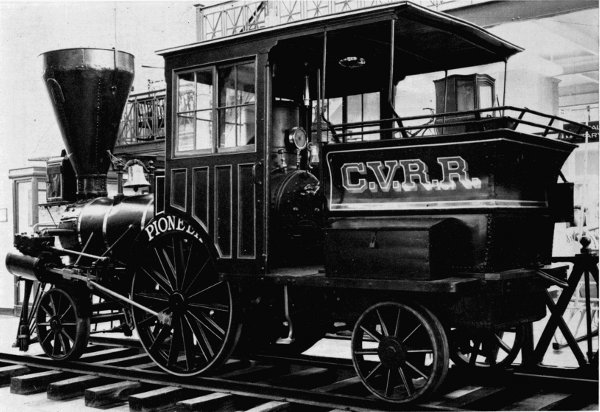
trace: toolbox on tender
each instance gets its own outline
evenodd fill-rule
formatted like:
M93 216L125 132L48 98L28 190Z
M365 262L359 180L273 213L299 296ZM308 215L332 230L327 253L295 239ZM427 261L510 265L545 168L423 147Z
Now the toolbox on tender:
M392 278L433 279L450 276L454 267L464 267L468 256L469 230L460 220L452 218L418 217L357 218L343 218L333 221L325 231L326 245L326 272L328 276L375 278Z

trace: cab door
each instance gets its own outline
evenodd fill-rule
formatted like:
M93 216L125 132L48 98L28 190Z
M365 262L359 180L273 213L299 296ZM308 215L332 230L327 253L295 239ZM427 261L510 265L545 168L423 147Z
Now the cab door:
M217 268L223 272L257 272L264 268L263 246L264 236L264 180L263 164L264 140L263 109L260 97L265 93L258 62L261 56L253 56L174 72L172 84L175 89L174 94L171 158L167 163L167 198L170 207L183 210L203 226L213 241L217 254Z

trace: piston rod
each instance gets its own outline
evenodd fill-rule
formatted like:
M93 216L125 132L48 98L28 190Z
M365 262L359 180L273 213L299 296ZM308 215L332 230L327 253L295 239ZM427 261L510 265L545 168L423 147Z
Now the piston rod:
M103 286L85 276L72 273L65 273L65 271L57 269L49 269L49 271L64 277L80 280L87 283L91 287L100 291L116 299L127 303L140 309L157 317L160 323L170 325L171 321L171 316L162 312L157 312L126 297Z

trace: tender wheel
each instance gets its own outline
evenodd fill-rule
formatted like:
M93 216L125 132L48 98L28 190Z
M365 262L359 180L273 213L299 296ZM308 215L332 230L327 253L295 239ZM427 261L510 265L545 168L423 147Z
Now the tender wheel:
M503 330L479 329L454 329L451 333L451 357L457 366L471 367L498 368L504 368L510 366L517 356L522 347L524 333L524 326L520 325L509 329Z
M383 302L370 307L360 316L355 325L352 336L352 357L355 368L364 385L377 397L389 402L400 403L410 402L424 397L435 391L444 378L448 369L449 355L448 342L443 328L436 316L422 307L393 302Z
M80 357L87 345L90 327L89 317L82 315L82 308L78 300L71 291L60 288L54 287L43 294L36 312L36 323L37 333L41 347L48 356L56 360L74 360Z
M170 316L170 322L161 323L156 316L133 306L134 322L141 342L151 358L163 369L175 375L186 376L198 374L220 365L230 354L239 334L239 324L235 315L232 289L228 282L220 281L207 247L203 242L186 232L178 231L165 233L152 239L144 252L143 262L138 266L134 276L131 295L133 300L161 314Z

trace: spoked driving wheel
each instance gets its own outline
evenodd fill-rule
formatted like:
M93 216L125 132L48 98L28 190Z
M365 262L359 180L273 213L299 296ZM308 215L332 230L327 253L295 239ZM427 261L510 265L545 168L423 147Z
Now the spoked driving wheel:
M135 326L142 344L152 359L163 369L173 374L184 376L199 374L219 365L229 356L239 334L239 328L234 311L232 290L228 282L220 281L206 245L199 239L183 231L172 231L154 238L148 244L141 262L135 273L132 288L132 300L156 312L159 316L154 315L136 307L133 308Z
M451 357L457 366L493 368L504 368L510 366L517 356L522 347L525 330L523 325L519 325L514 327L502 330L484 329L464 329L459 328L455 329L451 332Z
M90 322L89 317L83 315L83 311L78 299L70 290L54 287L43 294L36 311L36 328L41 347L48 356L56 360L74 360L80 357L87 345L89 336Z
M365 311L356 322L352 336L352 357L355 368L364 385L377 397L389 402L404 403L420 399L436 390L445 377L448 367L449 354L447 338L440 322L432 313L422 307L393 302L384 302L372 306Z

